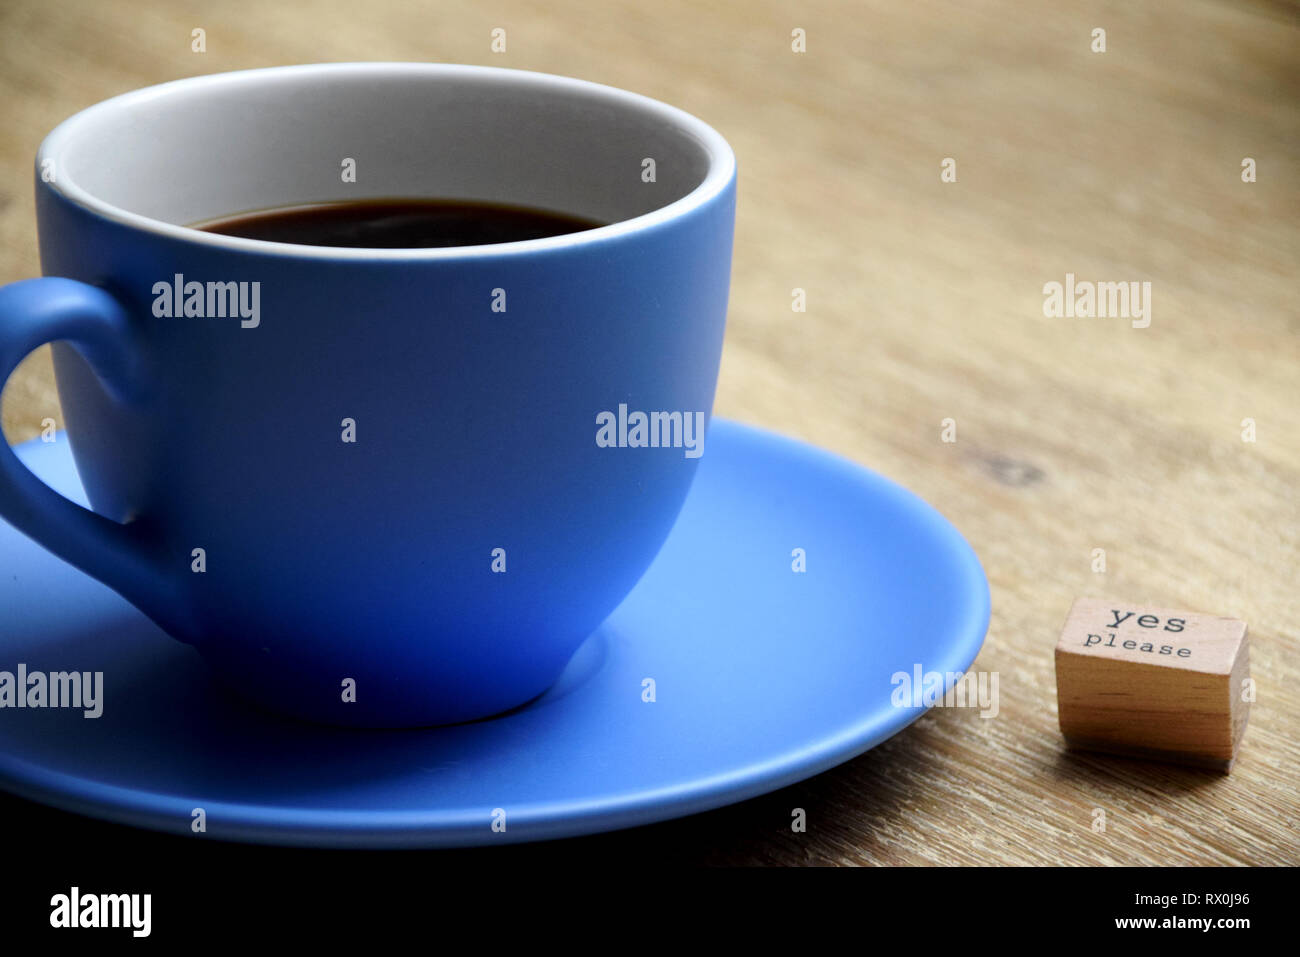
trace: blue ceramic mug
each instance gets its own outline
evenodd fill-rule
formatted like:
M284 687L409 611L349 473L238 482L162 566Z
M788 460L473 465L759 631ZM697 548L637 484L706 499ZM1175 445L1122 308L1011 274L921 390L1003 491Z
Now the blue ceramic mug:
M667 537L703 453L723 341L735 203L735 156L717 132L686 113L632 93L553 75L469 66L387 63L287 67L191 78L119 96L71 117L46 138L37 159L37 208L43 277L0 288L0 385L29 351L51 341L68 436L93 513L53 493L0 441L0 516L75 566L107 584L204 657L233 689L280 712L347 726L414 726L476 719L524 704L551 685L579 645L631 590ZM258 209L376 197L471 199L556 210L610 224L589 231L494 245L400 250L289 245L203 232L189 225Z

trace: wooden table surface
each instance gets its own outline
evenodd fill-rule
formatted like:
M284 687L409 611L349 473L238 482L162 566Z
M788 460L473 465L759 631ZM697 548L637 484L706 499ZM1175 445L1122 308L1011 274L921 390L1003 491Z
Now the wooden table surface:
M1280 3L875 3L689 2L333 2L296 7L250 0L222 3L6 1L0 11L0 282L38 275L30 164L42 136L64 117L107 96L182 76L287 63L346 60L428 60L502 65L578 76L652 95L700 115L728 137L739 156L740 190L730 317L716 411L825 445L898 480L938 506L968 538L984 562L994 598L991 629L975 668L1000 673L1001 712L989 721L973 710L937 709L877 749L807 782L735 807L626 833L509 851L525 857L625 857L707 863L1297 863L1300 859L1296 688L1300 673L1297 621L1300 333L1295 284L1299 239L1300 29L1294 8ZM1073 597L1127 598L1246 619L1259 695L1232 775L1064 751L1057 725L1052 647ZM1127 319L1045 317L1043 286L1070 273L1082 280L1151 282L1150 326L1136 329ZM44 417L60 418L46 348L10 380L2 422L11 442L35 436ZM507 52L490 52L490 30L506 28ZM808 832L791 833L792 808L806 809ZM190 52L193 28L206 29L206 53ZM807 52L791 52L792 29L806 29ZM940 181L943 158L956 160L957 182ZM1243 158L1256 160L1257 182L1242 182ZM793 288L806 289L807 312L792 310ZM1106 810L1106 833L1093 833L1093 808ZM1095 27L1106 29L1106 52L1091 51ZM941 441L942 420L955 421L956 442ZM1255 421L1256 442L1243 442L1243 419Z

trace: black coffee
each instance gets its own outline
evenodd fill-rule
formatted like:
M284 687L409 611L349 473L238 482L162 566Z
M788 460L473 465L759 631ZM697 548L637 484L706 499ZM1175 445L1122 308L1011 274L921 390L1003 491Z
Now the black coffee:
M598 227L600 222L548 210L470 201L423 199L368 200L304 205L252 212L200 224L196 228L225 235L285 243L316 246L379 248L414 248L447 247L504 243L566 234Z

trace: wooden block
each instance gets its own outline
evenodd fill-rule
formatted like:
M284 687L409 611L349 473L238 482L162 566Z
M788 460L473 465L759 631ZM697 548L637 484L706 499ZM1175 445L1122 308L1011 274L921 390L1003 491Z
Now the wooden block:
M1247 626L1243 621L1104 599L1076 599L1057 643L1055 654L1060 729L1071 747L1191 764L1230 772L1247 723L1249 704L1243 700L1243 683L1249 674Z

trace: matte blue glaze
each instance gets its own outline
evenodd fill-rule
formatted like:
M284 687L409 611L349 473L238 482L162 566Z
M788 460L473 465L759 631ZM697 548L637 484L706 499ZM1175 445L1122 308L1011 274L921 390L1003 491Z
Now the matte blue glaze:
M577 647L623 599L656 554L677 515L699 461L676 449L607 449L596 445L596 413L618 409L711 411L723 337L735 201L735 176L717 196L665 222L569 246L459 258L339 261L223 248L132 228L88 210L37 181L42 268L49 277L0 288L0 382L32 347L55 338L54 359L69 437L90 502L105 519L54 499L0 450L0 516L132 601L175 637L194 646L243 693L289 714L356 726L425 725L480 717L518 705L549 688ZM152 313L154 283L186 280L261 283L260 326L242 329L239 319L159 318ZM507 290L507 313L491 312L492 289ZM344 417L356 421L357 443L340 441ZM492 572L494 548L506 549L507 573ZM190 570L195 547L206 551L206 573ZM356 680L356 703L343 702L342 679Z
M913 494L863 468L804 444L717 419L699 473L668 541L636 588L572 659L559 681L540 700L502 717L451 727L406 731L363 731L304 724L246 707L213 684L201 662L106 588L0 524L0 599L6 635L0 646L0 669L104 671L103 714L92 720L73 710L0 710L0 787L64 809L190 837L318 846L409 847L489 844L577 835L676 817L738 801L815 774L882 742L924 711L891 704L894 672L965 670L977 655L990 617L987 583L975 555L951 524ZM21 458L62 494L81 496L63 436L52 446L36 441L19 448ZM807 572L791 571L791 549L806 550ZM190 831L195 807L206 810L206 835ZM490 828L497 808L506 811L504 834ZM642 701L645 678L655 680L655 702Z

